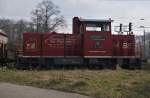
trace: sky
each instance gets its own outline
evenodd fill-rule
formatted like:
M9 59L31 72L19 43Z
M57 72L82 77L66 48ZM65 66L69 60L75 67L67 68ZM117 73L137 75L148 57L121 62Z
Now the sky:
M72 19L75 15L76 16L88 19L108 19L110 18L114 20L113 25L114 26L112 27L117 26L121 23L124 25L128 25L129 21L133 23L133 30L135 33L136 34L143 34L143 28L138 28L141 26L150 27L150 4L150 0L51 0L55 5L59 6L61 13L65 18L66 19L67 27L62 29L61 31L64 32L71 32L72 27ZM31 11L35 8L38 3L42 1L43 0L0 0L0 17L3 18L8 18L17 20L22 19L29 20L30 22ZM150 28L146 28L144 29L148 32L150 32Z

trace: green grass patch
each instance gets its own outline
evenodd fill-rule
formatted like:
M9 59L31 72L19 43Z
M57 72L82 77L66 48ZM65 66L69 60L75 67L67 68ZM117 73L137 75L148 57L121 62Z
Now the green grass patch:
M0 82L5 82L17 84L22 85L27 85L36 87L49 89L53 89L70 92L78 93L80 94L92 96L100 98L150 98L150 71L148 70L121 70L123 69L115 70L59 70L39 71L31 71L11 70L6 68L4 69L0 68Z

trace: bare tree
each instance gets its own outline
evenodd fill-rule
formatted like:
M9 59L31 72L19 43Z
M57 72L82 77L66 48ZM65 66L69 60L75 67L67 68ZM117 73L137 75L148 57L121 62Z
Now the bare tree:
M21 20L23 19L16 21L11 19L7 19L3 18L1 19L0 20L0 29L1 29L5 32L7 33L8 37L8 48L14 49L13 48L17 45L20 49L22 46L22 33L25 32L33 32L35 31L33 23L29 22L25 20Z
M57 6L50 0L45 0L43 1L37 5L36 10L35 8L32 12L32 19L34 24L36 24L37 30L39 32L48 32L55 31L60 27L64 26L65 25L65 21L63 16L61 14L60 16L60 11L58 7L59 6Z

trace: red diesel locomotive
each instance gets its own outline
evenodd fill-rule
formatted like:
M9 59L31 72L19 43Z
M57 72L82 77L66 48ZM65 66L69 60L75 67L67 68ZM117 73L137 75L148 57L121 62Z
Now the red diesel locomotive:
M131 31L131 30L125 35L121 34L115 35L112 34L111 29L111 25L112 21L111 19L107 20L100 20L84 19L76 17L74 17L73 20L73 33L71 34L62 34L54 32L40 33L34 32L36 33L27 32L23 33L23 55L18 57L17 63L17 67L20 68L38 67L49 68L63 68L67 66L67 68L83 67L90 68L110 68L115 69L117 64L121 65L124 68L140 68L141 64L141 60L140 57L136 56L135 51L135 37Z

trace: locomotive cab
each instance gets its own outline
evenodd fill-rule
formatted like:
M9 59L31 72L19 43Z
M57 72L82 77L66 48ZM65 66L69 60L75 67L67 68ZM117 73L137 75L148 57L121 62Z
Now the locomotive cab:
M111 19L107 20L101 20L85 19L80 19L76 17L75 16L73 23L73 33L78 34L84 35L83 36L83 56L86 58L98 58L107 57L111 57L112 53L112 48L111 31L111 24L112 20Z
M92 19L84 19L76 17L74 17L73 20L73 28L72 26L73 30L73 33L76 34L81 34L85 33L89 31L91 32L95 32L99 33L102 32L100 33L104 32L107 33L105 32L110 33L111 33L111 22L112 22L114 21L110 19L108 20L98 20L94 19L96 20Z

